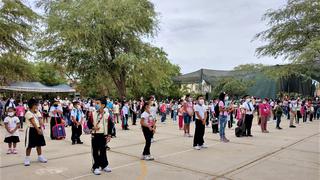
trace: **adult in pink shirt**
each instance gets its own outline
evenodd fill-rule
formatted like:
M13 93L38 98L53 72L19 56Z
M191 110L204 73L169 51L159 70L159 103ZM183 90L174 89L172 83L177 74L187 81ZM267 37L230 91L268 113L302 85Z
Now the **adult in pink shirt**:
M24 129L23 128L24 117L26 109L25 108L22 102L20 101L17 107L16 108L16 116L19 118L20 122L20 130Z
M270 117L271 113L271 107L268 102L268 99L266 98L264 99L262 104L259 104L259 111L260 111L259 113L261 121L261 129L262 133L269 133L269 131L267 131L267 121Z

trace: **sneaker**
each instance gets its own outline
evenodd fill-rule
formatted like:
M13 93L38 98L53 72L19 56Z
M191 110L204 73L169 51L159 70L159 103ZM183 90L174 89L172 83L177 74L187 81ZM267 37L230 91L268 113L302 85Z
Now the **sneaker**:
M196 150L200 150L201 148L201 147L197 145L198 146L194 146L195 151Z
M154 160L154 157L151 155L149 155L149 160Z
M146 156L147 155L142 155L140 159L143 160L145 160Z
M292 125L288 126L291 128L296 128L296 126Z
M12 152L13 154L17 154L18 153L16 149L13 149Z
M153 137L151 140L151 143L154 143L155 141Z
M11 154L12 153L12 149L8 149L6 154Z
M108 172L106 173L112 172L111 168L109 168L108 166L104 168L103 171Z
M200 147L203 149L208 148L208 146L204 144Z
M42 156L39 156L38 159L39 162L43 163L47 163L47 159Z
M144 159L144 160L149 161L154 160L153 157L149 156L151 155L146 155Z
M98 168L93 171L94 175L101 175L101 171L100 168Z
M30 166L30 158L26 157L24 161L24 166Z

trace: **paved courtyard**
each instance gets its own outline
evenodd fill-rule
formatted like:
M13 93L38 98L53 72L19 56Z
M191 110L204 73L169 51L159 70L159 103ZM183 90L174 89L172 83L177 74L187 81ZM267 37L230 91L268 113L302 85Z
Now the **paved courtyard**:
M151 145L151 153L155 156L155 161L149 162L141 161L140 156L144 146L144 139L139 126L130 126L130 131L121 131L118 124L117 135L109 145L112 149L107 153L112 173L95 176L90 171L92 162L90 151L90 135L81 136L85 144L72 146L70 139L70 128L67 128L67 139L60 141L51 141L48 137L48 127L45 133L47 145L44 149L44 154L48 159L48 164L41 164L35 161L37 157L34 149L32 153L32 162L30 167L23 167L24 153L24 135L19 136L22 142L18 145L19 155L6 155L7 145L3 143L4 127L0 127L1 142L0 147L0 174L1 180L26 179L35 180L39 179L44 180L75 179L106 179L141 180L145 179L160 180L174 179L189 180L223 179L256 180L283 180L287 179L294 180L320 180L320 121L309 122L298 125L296 129L288 129L288 120L283 120L282 125L284 129L280 131L275 129L275 123L271 120L268 124L270 134L262 134L256 121L253 126L253 137L238 138L234 137L234 129L226 129L227 136L232 142L224 143L219 142L219 135L211 133L211 128L206 128L205 140L209 148L198 151L192 149L193 138L183 137L183 132L178 130L178 125L171 122L163 125L159 124L156 136L156 142ZM194 130L194 124L192 124L192 134Z

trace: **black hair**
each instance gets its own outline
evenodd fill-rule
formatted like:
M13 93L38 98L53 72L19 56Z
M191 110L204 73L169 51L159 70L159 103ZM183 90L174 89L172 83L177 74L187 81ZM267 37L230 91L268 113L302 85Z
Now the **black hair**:
M106 97L105 99L104 97L97 100L101 102L101 104L102 104L106 106L107 106L107 102Z
M33 106L38 105L38 101L36 99L32 98L28 101L28 107L31 109Z
M7 111L11 110L15 111L17 110L13 107L9 107L7 110Z
M145 111L147 106L151 104L150 103L148 100L147 102L145 102L141 110L142 113Z
M220 92L219 99L219 100L224 102L225 96L226 95L223 91L221 94Z
M204 96L203 95L199 95L197 98L198 101L200 98L204 98Z

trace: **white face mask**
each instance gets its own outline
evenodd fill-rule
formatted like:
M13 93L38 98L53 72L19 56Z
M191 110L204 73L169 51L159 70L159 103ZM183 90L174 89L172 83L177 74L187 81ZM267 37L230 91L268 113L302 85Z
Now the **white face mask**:
M8 116L12 117L13 115L14 117L14 112L8 112Z
M267 102L265 101L263 101L263 104L267 104Z
M200 99L199 102L200 105L203 105L204 104L204 100L202 99Z
M229 99L228 95L227 97L226 95L225 100L228 101Z
M246 98L246 102L250 102L250 101L249 97L247 100Z

